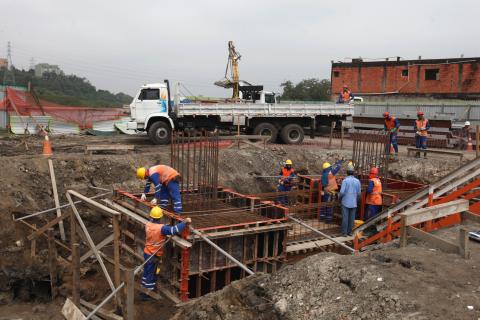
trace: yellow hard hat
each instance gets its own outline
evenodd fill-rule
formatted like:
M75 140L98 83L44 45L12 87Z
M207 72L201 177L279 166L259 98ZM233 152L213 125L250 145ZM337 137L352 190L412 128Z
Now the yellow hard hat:
M146 168L144 167L139 167L141 168L137 168L136 174L138 179L145 179L146 173Z
M354 162L350 161L349 160L348 165L352 165L353 167L353 163Z
M152 208L149 215L151 217L155 219L159 219L163 217L163 211L160 207L156 206Z
M285 162L286 165L292 165L292 161L289 159L288 158Z
M327 162L325 162L322 167L323 169L327 169L327 168L331 167L331 164Z

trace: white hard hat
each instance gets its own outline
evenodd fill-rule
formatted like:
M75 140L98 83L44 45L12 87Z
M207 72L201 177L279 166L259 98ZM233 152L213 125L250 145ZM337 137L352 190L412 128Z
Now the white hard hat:
M470 124L469 120L468 122L467 120L464 125L467 126L471 125Z

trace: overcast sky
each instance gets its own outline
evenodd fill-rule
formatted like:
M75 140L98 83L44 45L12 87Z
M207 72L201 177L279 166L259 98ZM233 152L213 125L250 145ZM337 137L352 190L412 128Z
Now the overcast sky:
M406 0L402 1L377 0L309 1L260 0L226 1L157 1L86 0L78 1L52 0L1 0L3 13L0 22L0 56L6 55L7 41L11 41L13 62L17 67L28 68L32 60L57 64L68 74L75 74L87 78L98 88L118 92L122 91L133 95L141 84L169 80L182 82L194 94L229 96L231 91L213 86L213 82L223 77L227 59L227 42L232 39L242 56L239 67L241 79L257 84L263 84L265 88L280 92L279 84L286 80L298 81L305 78L329 78L331 62L353 57L376 58L399 56L406 59L416 58L420 55L424 58L470 57L480 55L480 29L478 25L479 1Z

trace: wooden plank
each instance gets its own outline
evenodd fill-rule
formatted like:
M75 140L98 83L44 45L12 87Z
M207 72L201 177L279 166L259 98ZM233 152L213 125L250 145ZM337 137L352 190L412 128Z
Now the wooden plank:
M36 239L32 239L34 240L31 240L31 250L30 257L33 259L29 262L32 262L34 257L36 256ZM37 227L35 226L37 225L33 224L34 227Z
M161 295L151 290L149 290L143 287L140 284L136 283L135 284L135 289L143 293L156 300L161 300L163 299Z
M97 312L98 316L99 315L107 320L123 320L123 317L117 315L103 308L100 308ZM82 299L80 299L80 304L84 306L90 310L94 310L97 306Z
M407 238L408 236L407 232L406 217L404 216L401 217L400 226L400 246L401 248L406 247L407 243Z
M459 254L459 247L455 244L445 240L435 235L429 233L417 228L411 226L407 226L407 232L408 236L411 236L421 240L427 243L428 245L447 253L452 253Z
M56 213L57 217L61 217L62 213L61 212L59 199L58 195L57 186L52 160L48 158L48 162L51 179L53 193L55 206L56 206ZM66 241L66 237L63 222L62 220L59 220L59 226L60 234L62 241Z
M468 231L463 227L460 227L459 232L459 253L464 259L468 259L470 258L469 241Z
M95 246L96 249L99 250L110 243L114 240L114 235L112 234L110 235ZM86 260L93 255L93 250L90 249L90 250L83 255L82 255L80 259L80 263L81 263Z
M62 314L66 319L71 320L85 320L86 318L85 316L79 308L68 298L67 298L62 308Z
M98 251L95 246L91 237L78 211L75 205L72 200L70 193L76 194L76 192L69 190L66 195L69 202L79 224L86 238L87 242L92 250L98 261L100 265L106 279L112 291L114 291L115 287L112 280Z
M71 214L71 212L68 212L50 221L46 224L38 229L27 237L27 239L31 241L35 239L40 235L56 224L60 222L65 219L69 217ZM61 239L64 241L65 241L65 239Z
M134 270L129 270L125 271L126 293L126 301L124 305L126 309L124 313L125 314L126 313L127 314L126 319L129 320L134 320L135 318L134 293L135 294L134 290L135 286L135 277Z
M48 255L50 280L52 300L56 299L57 293L57 251L55 245L53 234L53 230L54 229L50 228L47 233L48 239Z
M469 200L460 199L460 200L451 201L446 203L424 208L412 210L408 210L399 214L400 217L406 217L405 224L407 226L413 225L419 223L436 219L460 212L465 211L469 209Z
M288 229L292 227L293 223L276 223L278 224L273 224L256 227L247 227L240 229L221 231L208 233L206 232L203 234L211 239L227 237L234 237L247 235L266 232L267 231L275 231L279 230ZM191 235L190 238L196 239L200 239L200 236Z
M182 302L178 297L173 294L161 284L157 284L157 290L174 303L177 304Z
M470 222L479 223L480 223L480 215L475 214L469 211L465 211L461 213L462 223L463 224Z
M458 156L463 157L463 152L457 151L444 150L432 149L421 149L413 147L407 147L408 153L413 152L422 152L435 153L449 155Z
M336 243L331 240L327 239L320 239L322 240L310 241L298 244L288 245L287 246L287 250L286 248L287 253L291 253L303 250L319 248L328 245ZM344 243L346 242L353 241L353 236L349 236L345 237L335 237L334 239L340 242Z
M103 151L122 150L128 151L136 149L134 145L124 145L112 144L110 145L87 145L86 147L86 151Z

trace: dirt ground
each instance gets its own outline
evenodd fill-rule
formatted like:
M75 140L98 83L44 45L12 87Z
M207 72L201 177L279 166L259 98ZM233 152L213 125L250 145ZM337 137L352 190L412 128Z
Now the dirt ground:
M19 216L54 207L51 184L47 160L42 155L42 137L0 137L0 192L2 196L0 202L0 295L0 318L45 319L55 319L69 290L69 276L66 268L60 267L60 297L50 303L46 243L44 239L38 240L35 258L30 256L30 243L24 238L32 231L21 223L12 221L12 215ZM169 162L170 147L166 146L154 146L144 137L132 137L119 135L108 137L78 136L62 136L50 138L54 151L53 161L61 204L66 203L65 192L70 188L87 195L92 195L103 192L88 186L110 189L119 188L131 190L141 190L143 183L135 179L135 167ZM345 150L325 149L326 142L321 140L308 141L303 146L269 145L265 149L249 146L235 147L220 150L220 184L246 194L270 191L276 187L273 179L256 179L255 175L276 175L280 169L281 162L288 158L292 159L297 170L303 168L311 174L319 174L324 161L331 162L343 157L347 159L352 155L347 141ZM461 164L454 158L442 157L427 159L414 159L401 156L400 161L390 165L390 174L398 178L422 182L432 182ZM99 268L94 265L86 267L82 279L83 286L82 297L93 303L99 302L108 292L106 284L99 283ZM104 154L84 155L84 147L89 144L115 144L134 144L137 148L133 154ZM81 207L83 216L91 229L95 241L99 241L111 232L111 228L98 213ZM322 265L331 260L338 266L352 257L336 256L332 258L320 255L309 258L285 269L311 265ZM40 226L55 217L55 213L48 213L26 221ZM155 308L146 302L139 310L140 315L148 316L148 310ZM170 307L164 310L160 318L167 319L177 310ZM417 274L417 281L421 283L423 274ZM374 258L365 259L365 267ZM460 273L458 281L466 281ZM58 250L63 257L69 255ZM272 290L272 297L277 297Z

